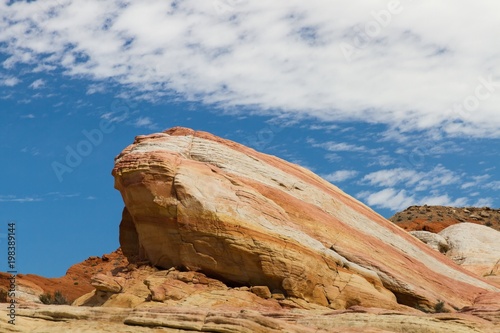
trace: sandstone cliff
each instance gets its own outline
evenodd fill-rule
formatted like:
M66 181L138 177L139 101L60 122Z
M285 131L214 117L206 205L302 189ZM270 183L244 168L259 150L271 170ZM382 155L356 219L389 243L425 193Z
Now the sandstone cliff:
M300 299L320 305L340 309L356 305L401 309L401 304L431 310L441 301L451 310L471 305L478 296L488 291L499 292L497 288L458 266L329 183L304 168L209 134L184 128L174 128L166 132L139 137L117 157L113 171L115 186L121 193L126 207L120 227L120 241L124 253L131 262L147 261L157 267L168 269L172 267L203 273L230 286L265 286L288 297Z

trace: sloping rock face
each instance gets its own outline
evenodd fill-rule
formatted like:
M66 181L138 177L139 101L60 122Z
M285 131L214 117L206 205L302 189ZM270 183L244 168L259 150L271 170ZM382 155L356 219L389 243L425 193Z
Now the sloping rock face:
M357 305L399 309L401 304L429 309L442 300L447 309L460 308L472 304L477 296L488 291L496 292L500 290L460 267L329 183L304 168L209 134L184 128L174 128L166 132L139 137L116 158L113 172L116 187L121 193L126 207L120 227L120 241L124 253L131 262L149 261L152 265L166 269L174 267L201 272L212 278L217 278L230 286L267 286L271 292L338 309Z
M461 223L449 227L440 232L439 235L447 240L450 248L446 255L463 267L481 276L495 276L500 275L500 232L481 225L469 223Z

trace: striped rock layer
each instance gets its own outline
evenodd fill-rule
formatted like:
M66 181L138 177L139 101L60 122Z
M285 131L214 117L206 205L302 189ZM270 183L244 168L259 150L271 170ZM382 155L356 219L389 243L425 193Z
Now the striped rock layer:
M272 292L282 292L285 296L339 309L355 305L399 310L403 305L431 309L443 301L446 309L452 310L470 306L481 294L500 292L497 288L425 245L366 206L305 168L207 133L177 127L162 133L140 136L115 159L114 175L116 188L121 192L125 205L120 230L120 244L129 261L147 261L158 267L198 271L232 286L268 286Z

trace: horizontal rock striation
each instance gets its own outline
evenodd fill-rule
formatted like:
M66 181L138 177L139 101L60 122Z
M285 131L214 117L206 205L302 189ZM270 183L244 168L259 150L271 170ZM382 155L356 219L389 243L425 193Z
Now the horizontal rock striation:
M120 242L124 253L131 262L149 261L152 265L163 268L173 267L202 272L231 286L267 286L271 292L339 309L357 305L398 309L401 304L431 309L442 300L448 310L471 305L477 296L487 291L496 292L500 290L460 267L326 181L304 168L207 133L184 128L174 128L165 132L139 137L116 158L113 173L116 188L122 195L125 205L120 231Z

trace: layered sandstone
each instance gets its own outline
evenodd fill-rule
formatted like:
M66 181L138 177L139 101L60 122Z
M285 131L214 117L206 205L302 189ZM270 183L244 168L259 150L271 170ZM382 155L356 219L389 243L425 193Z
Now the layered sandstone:
M316 310L287 312L246 310L237 308L224 310L201 308L155 307L136 309L102 307L44 306L30 305L19 309L16 326L0 320L0 332L37 333L65 333L69 332L90 333L140 332L147 333L167 332L172 333L194 332L245 333L328 333L396 333L403 332L426 333L440 332L461 333L496 333L498 328L490 317L482 318L473 314L474 310L462 313L425 314L413 315L392 310L370 309L355 307L349 310ZM6 314L4 309L0 309L0 314L3 318Z
M402 310L401 304L431 310L442 301L448 311L472 305L479 295L500 290L462 268L383 218L372 210L306 169L210 134L176 127L166 132L139 137L116 158L114 170L115 187L121 192L125 205L120 231L120 241L124 253L131 262L148 262L157 267L167 269L172 267L202 273L233 287L266 286L272 293L338 309L359 305Z

